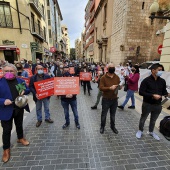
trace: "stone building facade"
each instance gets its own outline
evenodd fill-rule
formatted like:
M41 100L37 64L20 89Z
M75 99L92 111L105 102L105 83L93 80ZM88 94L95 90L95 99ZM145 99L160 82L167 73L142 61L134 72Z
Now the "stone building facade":
M153 3L153 0L149 0L145 1L141 0L135 1L137 0L114 0L113 7L113 13L112 34L108 38L108 40L111 39L111 50L110 61L116 63L114 64L118 64L121 62L125 62L131 59L133 63L138 62L140 63L149 60L160 59L160 55L157 52L158 47L163 41L163 34L156 36L156 32L161 29L165 26L165 22L161 20L155 20L151 26L151 21L149 18L150 15L149 10L150 5Z

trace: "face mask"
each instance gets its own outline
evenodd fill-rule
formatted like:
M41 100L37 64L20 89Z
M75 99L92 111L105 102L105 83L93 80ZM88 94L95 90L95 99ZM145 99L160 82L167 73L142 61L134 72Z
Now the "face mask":
M102 75L104 73L101 71L99 71L99 74Z
M9 72L7 72L7 74L6 72L4 76L7 80L11 80L15 78L15 75L13 73Z
M63 65L60 65L60 68L63 68Z
M113 74L115 71L115 67L110 67L108 70L109 73Z
M163 72L162 71L158 71L156 75L157 77L161 77Z
M22 67L17 67L17 70L21 70Z
M135 70L133 69L130 71L135 72Z
M39 62L41 61L37 61L37 64L41 63Z
M25 63L22 59L21 63L24 64Z
M44 73L44 71L43 70L39 70L36 72L40 75Z

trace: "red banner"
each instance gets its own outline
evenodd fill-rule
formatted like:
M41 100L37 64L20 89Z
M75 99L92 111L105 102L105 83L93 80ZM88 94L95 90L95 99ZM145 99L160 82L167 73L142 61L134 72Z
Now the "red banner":
M23 77L17 76L20 78L24 80L27 86L29 86L30 81L30 77L26 78L27 77Z
M55 77L54 80L54 95L62 95L75 94L79 94L80 90L79 83L79 78L77 77Z
M37 94L39 99L41 99L54 95L54 78L49 78L51 79L48 79L40 81L34 83Z
M70 75L71 74L75 74L75 70L74 67L70 67L69 70Z
M24 70L28 73L28 77L29 77L33 76L31 68L24 68Z
M0 68L0 78L4 77L3 76L3 72Z
M89 72L80 72L80 80L87 81L91 81L92 77L92 74Z

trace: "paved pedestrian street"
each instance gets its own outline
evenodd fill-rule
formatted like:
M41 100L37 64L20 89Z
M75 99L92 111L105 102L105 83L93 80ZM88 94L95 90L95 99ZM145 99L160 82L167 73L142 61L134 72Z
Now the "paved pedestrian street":
M146 133L148 129L148 121L146 124L143 138L139 140L135 138L136 131L138 130L139 114L136 110L128 110L126 107L124 111L117 110L116 119L116 126L119 132L118 136L112 132L109 126L109 115L108 115L105 133L102 136L99 131L100 127L101 104L97 110L91 110L91 106L95 103L97 92L97 88L96 84L92 84L91 96L84 95L81 86L81 93L78 97L78 109L81 128L80 130L76 129L73 118L73 114L71 112L71 123L69 127L63 131L62 126L65 123L63 109L60 104L60 100L55 96L52 97L50 106L51 112L51 117L54 121L54 123L50 124L43 122L39 128L35 128L36 121L35 108L28 117L32 117L27 124L24 131L27 139L30 141L30 146L24 147L20 144L16 143L16 135L13 135L15 140L12 140L11 157L10 161L4 164L0 163L0 170L55 170L70 169L77 170L75 169L86 170L130 170L134 169L141 170L170 170L170 142L166 141L156 128L156 131L162 140L156 141ZM120 90L119 95L120 99L126 94Z

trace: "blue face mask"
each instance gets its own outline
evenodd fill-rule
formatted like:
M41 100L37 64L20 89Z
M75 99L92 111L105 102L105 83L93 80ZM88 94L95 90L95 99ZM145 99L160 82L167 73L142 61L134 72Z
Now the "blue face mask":
M162 71L158 71L156 75L157 77L161 77L163 72Z
M41 75L42 74L45 72L42 70L38 70L37 73Z

